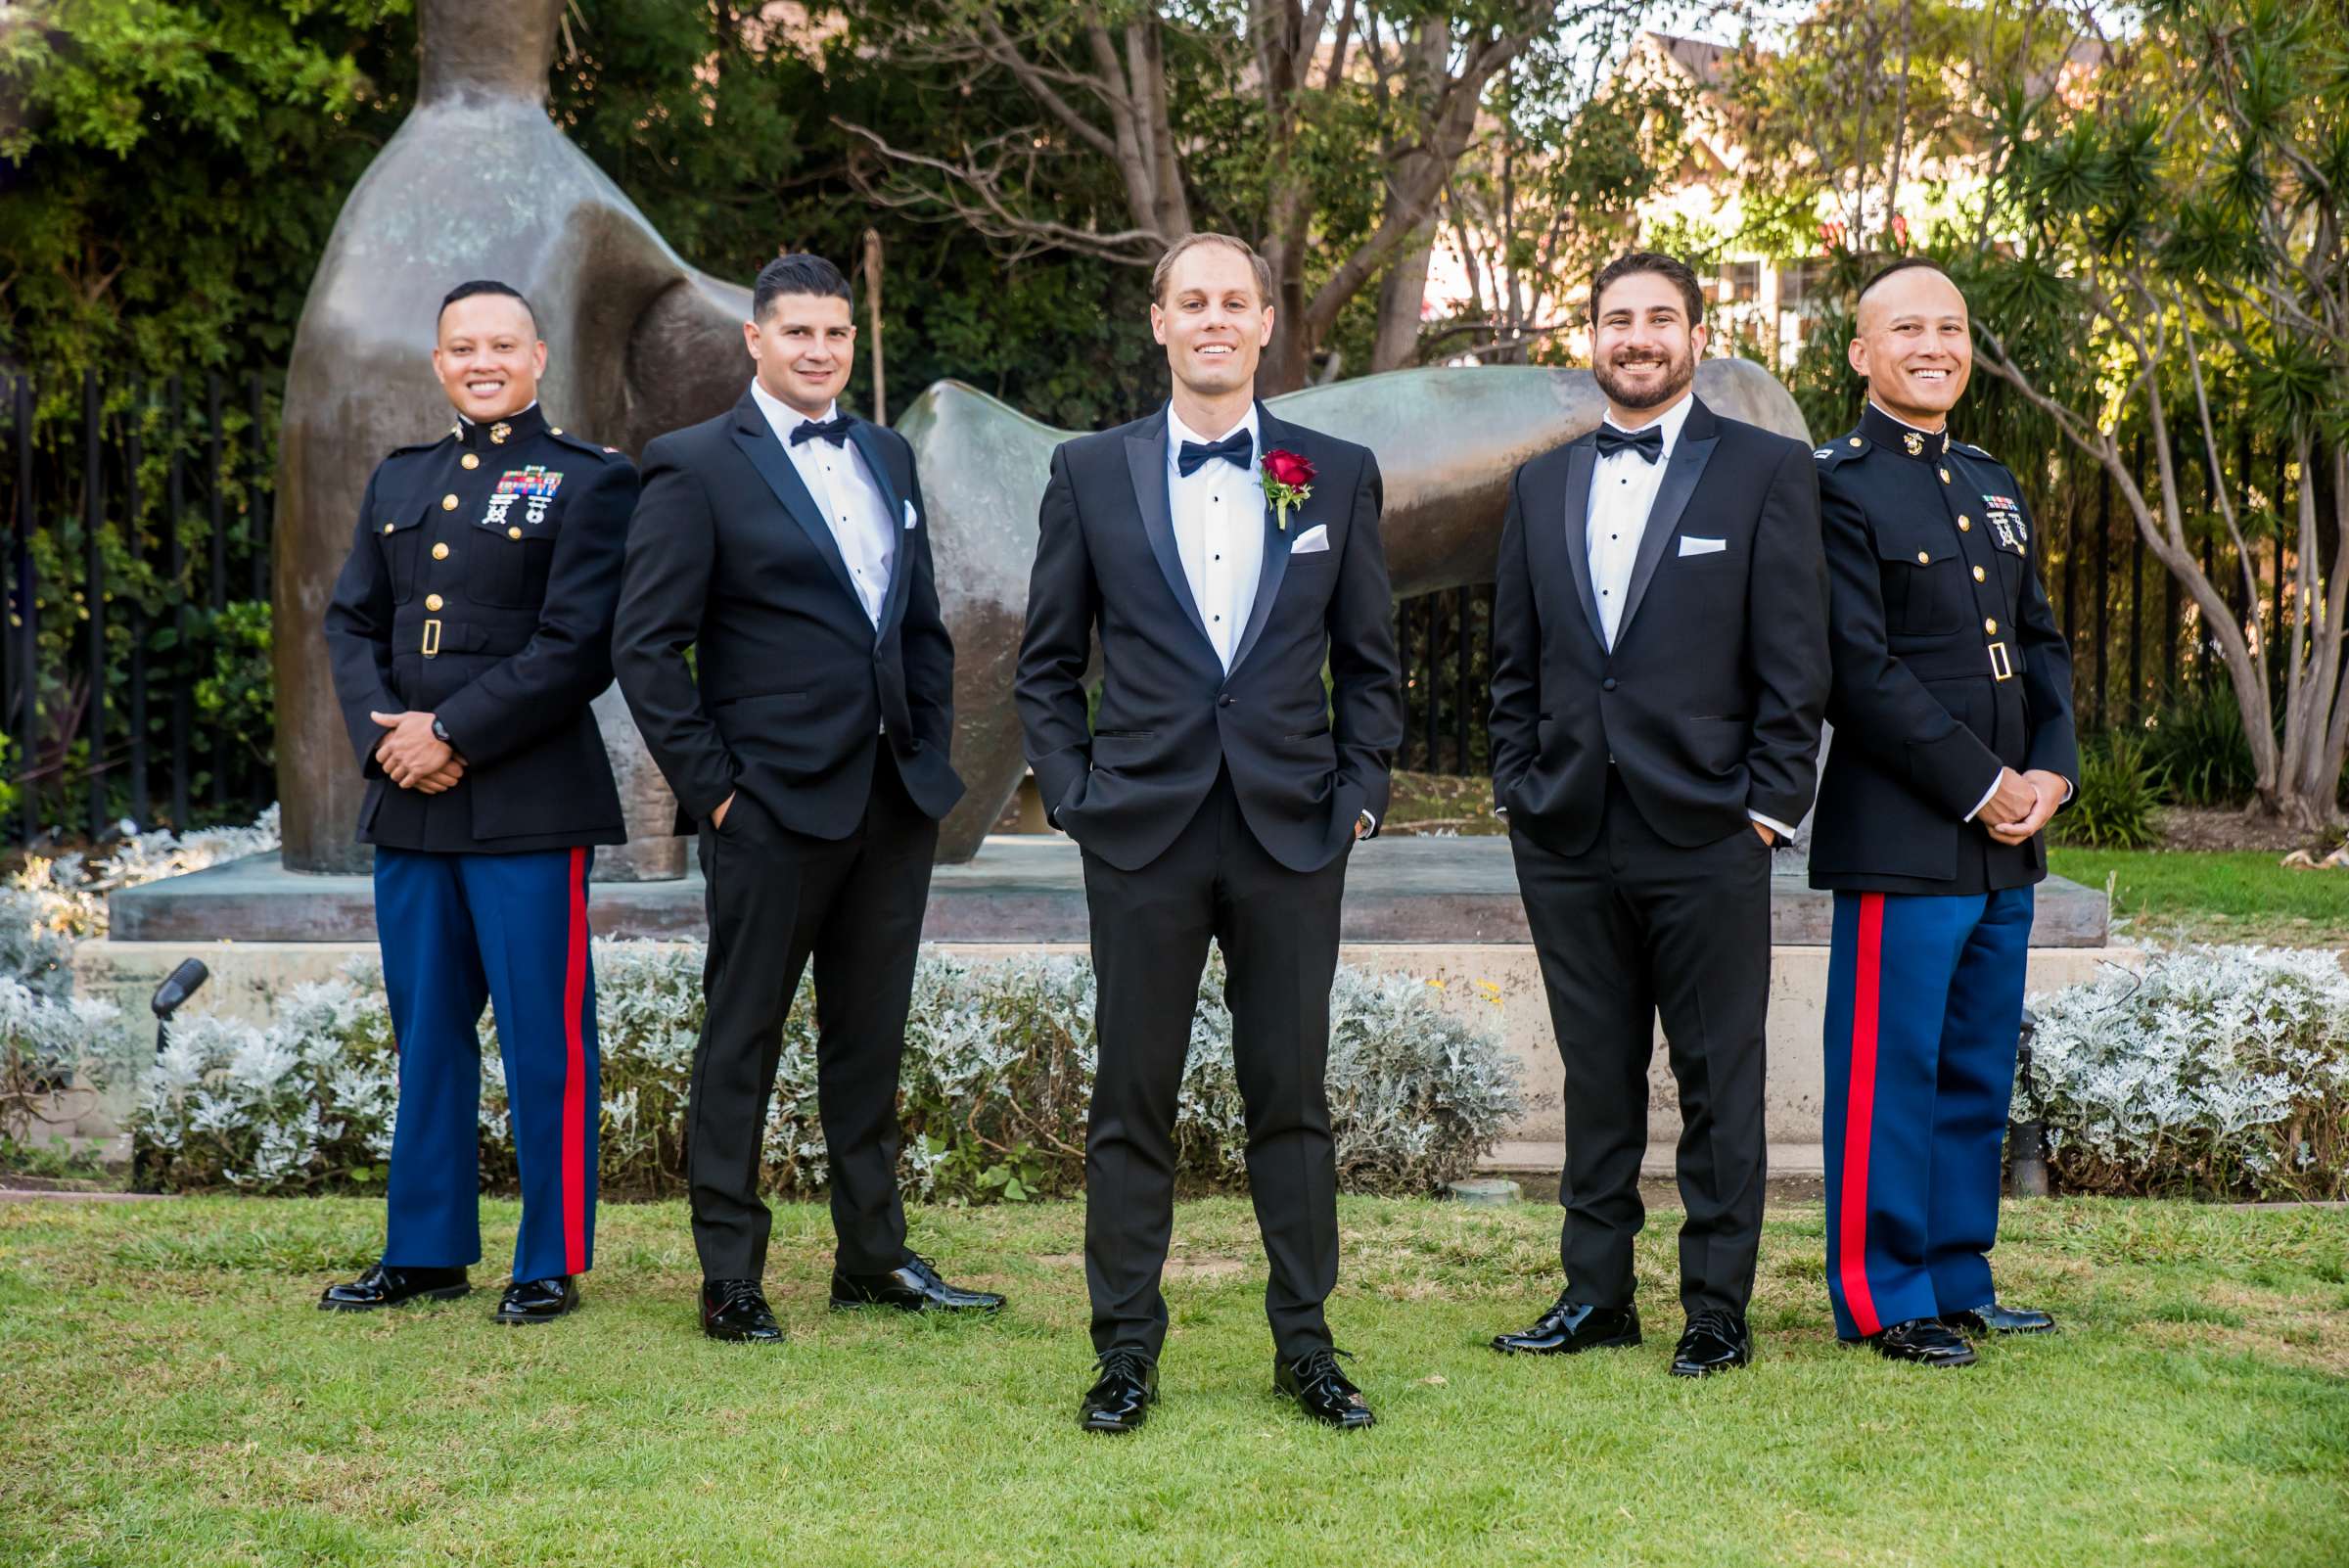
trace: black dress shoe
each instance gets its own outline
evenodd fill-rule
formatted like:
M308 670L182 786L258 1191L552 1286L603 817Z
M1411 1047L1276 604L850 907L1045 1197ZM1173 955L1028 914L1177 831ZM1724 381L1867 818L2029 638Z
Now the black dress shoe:
M1955 1367L1974 1364L1978 1358L1967 1340L1936 1318L1916 1318L1890 1326L1868 1340L1887 1360L1933 1367Z
M759 1281L751 1279L706 1280L702 1290L702 1319L705 1335L720 1341L754 1343L780 1343L785 1337L765 1300Z
M1334 1427L1349 1430L1370 1427L1376 1420L1363 1395L1340 1370L1337 1358L1344 1353L1322 1348L1296 1360L1275 1359L1275 1385L1278 1392L1294 1400L1308 1416Z
M1140 1429L1147 1417L1148 1407L1158 1400L1158 1369L1153 1359L1135 1350L1112 1350L1098 1358L1099 1376L1082 1400L1080 1425L1085 1431L1107 1434L1125 1434Z
M1604 1308L1575 1303L1563 1295L1527 1331L1497 1335L1491 1341L1493 1349L1506 1354L1566 1355L1596 1348L1635 1347L1642 1342L1635 1307Z
M379 1263L370 1267L354 1281L328 1286L318 1303L321 1310L345 1312L370 1311L398 1305L413 1300L452 1300L466 1296L471 1291L466 1268L435 1268L390 1267Z
M2041 1311L2009 1308L1993 1301L1973 1309L1941 1314L1941 1322L1952 1329L1970 1334L2046 1334L2057 1331L2052 1315Z
M960 1288L944 1282L930 1260L914 1254L896 1269L880 1274L852 1274L835 1270L831 1287L830 1306L837 1311L876 1304L909 1312L950 1312L992 1313L1003 1309L1006 1300L1002 1295Z
M1675 1376L1699 1377L1749 1364L1753 1355L1750 1335L1743 1315L1720 1309L1710 1309L1693 1314L1680 1340L1669 1371Z
M511 1282L493 1314L493 1321L505 1324L526 1324L551 1321L576 1310L579 1303L579 1295L574 1276L562 1275L535 1280Z

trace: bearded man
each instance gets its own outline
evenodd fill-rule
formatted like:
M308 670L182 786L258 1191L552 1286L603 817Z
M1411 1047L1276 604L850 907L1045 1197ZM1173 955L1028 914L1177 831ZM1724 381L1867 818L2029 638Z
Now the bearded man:
M1809 810L1829 673L1826 586L1816 473L1803 445L1715 414L1689 391L1706 338L1698 281L1678 259L1641 252L1610 262L1592 285L1593 369L1609 409L1595 431L1524 465L1512 479L1496 577L1491 735L1496 807L1504 813L1565 1072L1566 1157L1561 1180L1563 1293L1530 1328L1493 1341L1502 1353L1554 1355L1639 1344L1632 1247L1644 1216L1636 1182L1646 1143L1648 1066L1660 1015L1683 1117L1677 1171L1686 1215L1679 1243L1685 1329L1670 1370L1696 1377L1750 1361L1746 1313L1758 1249L1765 1176L1764 1037L1769 975L1771 850Z

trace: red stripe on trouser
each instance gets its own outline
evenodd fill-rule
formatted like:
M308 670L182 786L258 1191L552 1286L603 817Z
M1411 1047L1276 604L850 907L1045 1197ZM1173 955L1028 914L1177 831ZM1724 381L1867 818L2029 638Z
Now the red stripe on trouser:
M1881 1330L1865 1274L1868 1176L1880 998L1883 894L1865 894L1861 903L1850 1045L1851 1054L1838 1222L1839 1270L1846 1306L1861 1335L1873 1335Z
M585 1070L583 1029L588 943L584 879L586 850L575 847L571 852L571 901L565 988L565 1027L567 1053L562 1138L563 1217L567 1272L577 1273L586 1268L585 1215Z

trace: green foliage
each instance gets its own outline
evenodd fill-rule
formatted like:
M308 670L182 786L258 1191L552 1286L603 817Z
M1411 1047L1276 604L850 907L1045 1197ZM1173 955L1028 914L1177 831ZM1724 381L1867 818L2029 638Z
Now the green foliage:
M2159 835L2154 815L2163 798L2162 780L2147 765L2144 743L2127 732L2115 731L2089 743L2083 750L2080 778L2074 798L2053 819L2050 831L2059 843L2103 849L2140 849L2157 843Z
M269 604L259 601L233 601L211 616L212 669L195 684L194 710L205 725L215 733L234 736L264 769L274 764L274 724L273 613Z
M2161 779L2171 797L2183 805L2202 807L2240 806L2248 800L2256 786L2257 774L2238 708L2230 689L2215 684L2194 689L2164 708L2148 724L2142 744L2146 772Z

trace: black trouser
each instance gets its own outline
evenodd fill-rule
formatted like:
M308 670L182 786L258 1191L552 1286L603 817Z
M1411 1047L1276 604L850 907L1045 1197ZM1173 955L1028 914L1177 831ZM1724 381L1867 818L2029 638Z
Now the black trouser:
M1087 1132L1085 1258L1095 1350L1138 1349L1156 1358L1165 1340L1169 1314L1160 1287L1172 1228L1177 1099L1211 937L1223 951L1238 1082L1246 1110L1246 1171L1269 1267L1267 1307L1278 1355L1289 1360L1331 1345L1322 1304L1335 1286L1338 1266L1334 1150L1324 1078L1346 856L1311 874L1292 871L1269 856L1249 832L1227 778L1221 778L1190 823L1161 856L1137 871L1121 871L1089 853L1083 860L1097 987L1098 1058Z
M1686 1213L1680 1243L1682 1304L1689 1313L1721 1307L1742 1313L1750 1297L1761 1225L1765 1178L1765 1025L1770 964L1770 853L1750 826L1697 849L1677 848L1652 833L1611 771L1602 828L1591 848L1577 856L1556 855L1518 831L1510 839L1565 1073L1566 1157L1561 1178L1562 1257L1568 1295L1582 1304L1623 1308L1634 1300L1634 1238L1645 1219L1636 1182L1647 1142L1648 1072L1657 1016L1661 1016L1684 1125L1677 1152L1679 1187Z
M818 1112L826 1142L839 1269L882 1273L905 1262L905 1222L896 1176L900 1137L897 1101L906 1015L939 826L912 805L886 745L880 747L865 820L845 840L822 840L784 829L747 798L737 797L722 829L702 828L699 845L711 931L705 979L707 1016L696 1051L690 1102L687 1159L694 1238L706 1279L761 1277L772 1218L758 1194L763 1134L788 1009L805 967L813 959L818 1032Z

